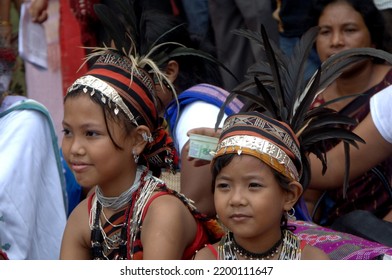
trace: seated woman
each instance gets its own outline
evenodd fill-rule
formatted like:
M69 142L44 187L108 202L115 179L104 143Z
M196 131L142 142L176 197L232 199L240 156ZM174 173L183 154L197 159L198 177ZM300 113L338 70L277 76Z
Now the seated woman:
M353 211L358 209L370 212L379 219L385 219L391 214L392 206L392 199L390 182L392 178L392 158L386 158L382 161L375 162L374 153L368 153L366 157L352 164L361 164L368 165L368 169L354 177L343 187L342 181L324 180L321 173L312 173L313 181L304 194L314 221L322 225L331 226L337 219L346 215ZM383 17L375 6L372 0L316 0L315 14L320 31L316 40L316 46L322 63L346 50L361 48L383 49L383 35L384 24ZM342 74L323 90L313 102L312 107L324 106L356 120L359 125L369 113L369 99L392 83L392 66L379 59L369 58L351 65L344 69ZM324 143L329 150L340 142L335 139L330 139ZM349 129L354 129L357 124L352 124ZM368 162L374 162L373 166L369 167ZM312 208L317 205L317 212ZM329 167L334 168L331 163Z

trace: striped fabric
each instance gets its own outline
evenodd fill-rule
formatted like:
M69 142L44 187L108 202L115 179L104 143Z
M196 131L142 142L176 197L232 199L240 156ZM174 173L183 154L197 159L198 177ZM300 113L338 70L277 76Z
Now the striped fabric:
M149 127L150 131L154 131L159 126L158 117L158 113L155 105L156 103L154 93L153 82L150 76L142 69L133 67L129 60L115 53L109 52L98 59L88 72L87 75L92 75L104 81L116 90L131 111L134 116L141 116L137 119L138 125L145 125Z
M251 155L257 157L271 167L291 180L299 181L302 165L299 144L298 140L294 133L288 125L282 122L273 119L258 112L248 112L231 115L225 121L213 161L214 162L216 158L225 154L236 153L240 154L242 153Z

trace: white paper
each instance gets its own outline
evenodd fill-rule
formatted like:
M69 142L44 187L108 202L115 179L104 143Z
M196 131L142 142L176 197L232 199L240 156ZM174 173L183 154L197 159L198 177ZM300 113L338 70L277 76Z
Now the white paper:
M42 24L34 23L33 24L32 19L28 11L30 3L24 2L21 7L20 19L19 28L19 35L18 48L19 54L21 58L39 67L46 69L48 68L47 45L45 30L44 26Z

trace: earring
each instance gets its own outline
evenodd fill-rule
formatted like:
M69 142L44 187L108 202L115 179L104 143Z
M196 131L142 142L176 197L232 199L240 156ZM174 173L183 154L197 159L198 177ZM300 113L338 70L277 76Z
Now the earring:
M138 163L139 157L139 156L135 151L134 149L133 151L132 151L135 163Z
M296 220L295 213L295 209L293 207L288 211L286 212L288 219L295 221Z
M146 132L143 132L142 135L144 141L151 143L153 142L153 139L151 135L148 136Z

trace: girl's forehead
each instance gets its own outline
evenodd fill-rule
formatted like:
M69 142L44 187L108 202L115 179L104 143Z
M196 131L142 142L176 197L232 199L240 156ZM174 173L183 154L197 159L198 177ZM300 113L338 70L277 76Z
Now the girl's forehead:
M76 120L78 117L82 119L96 120L96 122L100 122L104 121L104 113L102 107L91 99L88 95L83 95L70 96L65 100L64 105L64 115L65 119L70 119Z
M231 161L227 166L231 166L229 167L234 168L242 167L244 173L248 172L249 173L256 173L254 172L261 173L272 172L272 168L271 168L265 163L261 160L260 159L253 156L251 155L244 154L240 155L235 155ZM236 175L234 172L232 175Z
M87 94L76 94L78 95L73 95L67 96L67 97L64 102L64 106L68 108L68 109L81 110L89 110L93 111L96 109L102 107L93 101L91 97Z

